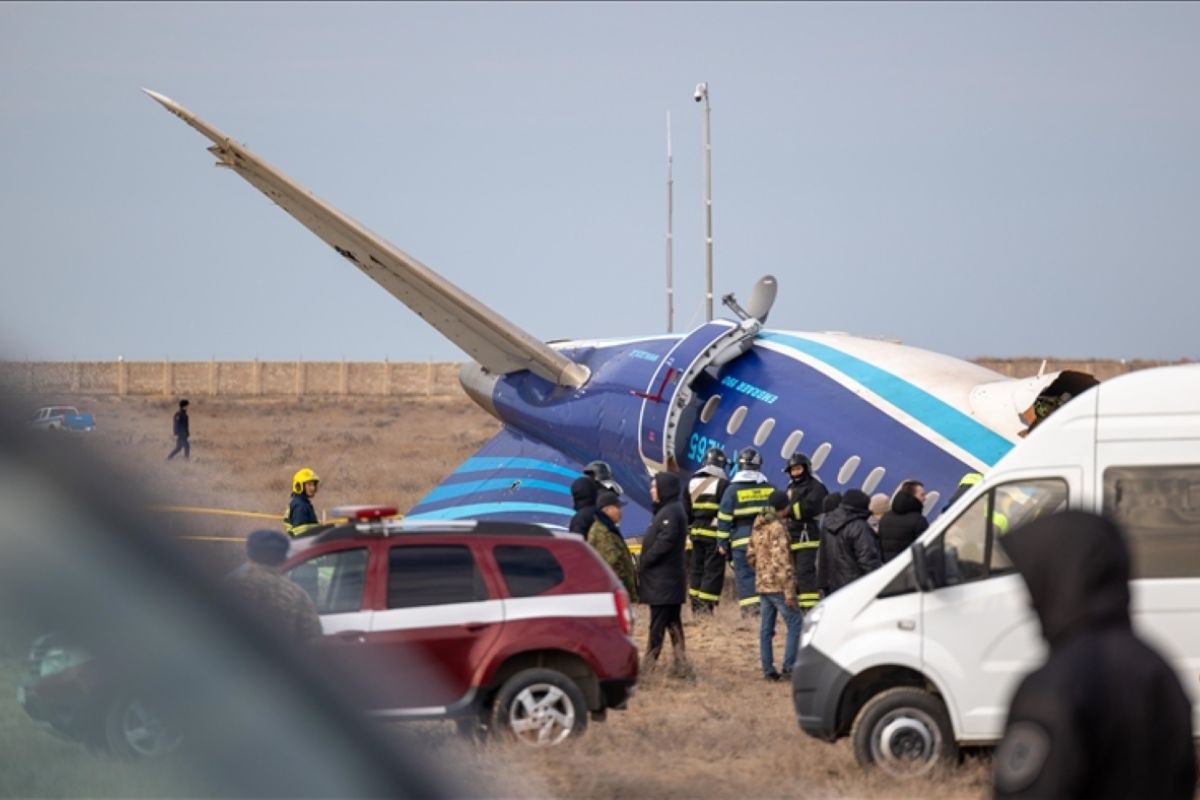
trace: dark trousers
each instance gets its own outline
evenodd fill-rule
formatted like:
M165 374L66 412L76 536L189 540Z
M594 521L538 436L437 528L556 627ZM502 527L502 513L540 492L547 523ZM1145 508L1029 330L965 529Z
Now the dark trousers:
M171 459L182 450L185 459L190 459L190 445L188 441L188 437L182 436L178 436L175 448L171 452L166 459L169 460Z
M665 635L669 633L673 646L678 653L684 647L684 636L681 619L681 605L677 604L670 605L650 605L649 635L648 648L645 656L651 661L657 660L662 648Z
M710 537L692 537L691 563L689 577L689 592L693 609L699 611L711 611L719 602L724 582L726 564L724 558L719 553L715 539Z

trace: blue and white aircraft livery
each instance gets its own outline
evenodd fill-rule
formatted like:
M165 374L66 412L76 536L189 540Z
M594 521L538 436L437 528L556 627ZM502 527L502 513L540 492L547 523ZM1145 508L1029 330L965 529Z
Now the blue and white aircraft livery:
M691 474L709 447L721 447L731 456L749 445L763 452L763 472L785 486L784 463L797 449L810 455L815 472L831 490L893 493L904 479L917 478L927 486L926 514L934 514L965 472L987 470L1017 442L1025 424L1022 415L1041 394L1089 377L1064 371L1015 380L967 361L890 342L841 334L767 330L764 326L777 287L773 276L759 280L745 309L729 298L733 319L711 321L688 333L605 340L543 343L295 182L238 143L167 97L147 91L151 97L211 141L210 153L258 189L471 356L459 378L469 397L504 424L503 430L423 498L406 516L425 519L508 519L566 525L573 512L569 486L589 461L606 460L630 499L622 526L627 535L640 536L650 516L649 476L659 469Z

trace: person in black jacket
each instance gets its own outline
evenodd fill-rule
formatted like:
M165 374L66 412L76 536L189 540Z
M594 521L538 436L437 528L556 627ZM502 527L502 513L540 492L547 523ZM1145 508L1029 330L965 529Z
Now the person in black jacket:
M1033 521L999 538L1001 545L1025 581L1050 652L1045 664L1024 678L1012 700L1003 737L994 757L993 794L997 798L1193 798L1197 774L1191 703L1167 661L1132 632L1129 611L1130 559L1122 534L1110 520L1083 512L1070 511Z
M804 453L796 452L789 459L784 471L791 478L786 490L789 498L789 513L787 522L797 586L797 600L801 609L806 610L816 605L820 598L816 577L821 535L819 521L828 492L825 486L812 472L811 461Z
M843 495L841 504L824 519L825 534L821 549L825 554L825 563L828 573L826 577L826 592L830 594L881 565L880 555L875 535L866 521L870 514L868 509L869 497L859 489L849 489Z
M818 548L815 569L816 584L819 592L822 596L829 595L828 584L829 570L827 553L829 548ZM822 539L827 538L827 531L826 522L830 517L831 513L840 506L842 498L841 493L836 491L827 495L822 502L821 514L818 519L818 525Z
M925 488L920 482L913 480L906 480L901 485L891 504L891 509L882 516L879 523L879 539L882 561L887 562L908 548L930 525L922 513L925 496Z
M586 536L595 518L596 504L599 493L603 491L613 491L620 496L621 490L613 479L609 463L602 461L593 461L586 465L581 476L574 481L570 487L575 513L567 526L570 532Z
M179 409L174 416L173 423L173 433L176 438L176 446L166 458L170 460L182 450L185 460L190 460L190 446L189 442L190 432L188 413L189 400L183 398L179 403Z
M650 489L654 515L643 537L638 569L638 582L640 601L650 606L649 637L643 664L647 670L653 667L659 658L665 634L669 634L672 642L675 674L683 676L689 675L681 617L681 608L687 597L687 578L685 570L685 550L688 525L684 509L680 499L680 480L673 474L659 471L652 480Z

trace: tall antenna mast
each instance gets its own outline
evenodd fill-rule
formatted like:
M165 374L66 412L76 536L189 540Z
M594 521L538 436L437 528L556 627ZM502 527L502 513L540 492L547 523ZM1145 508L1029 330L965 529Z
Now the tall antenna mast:
M705 204L706 224L705 255L706 277L706 321L713 321L713 268L712 203L711 156L711 109L707 82L702 82L696 85L694 98L697 103L703 101L705 105L704 128L705 160L705 179L706 185Z
M671 137L671 120L669 109L666 113L667 131L667 220L666 243L666 288L667 310L667 333L673 333L674 300L673 295L673 180L672 169L673 161Z

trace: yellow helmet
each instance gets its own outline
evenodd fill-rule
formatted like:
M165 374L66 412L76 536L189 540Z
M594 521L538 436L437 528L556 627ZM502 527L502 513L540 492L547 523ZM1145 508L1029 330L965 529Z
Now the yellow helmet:
M296 494L302 494L304 491L304 484L310 481L319 482L321 478L311 469L306 467L301 469L294 474L292 480L292 491Z

